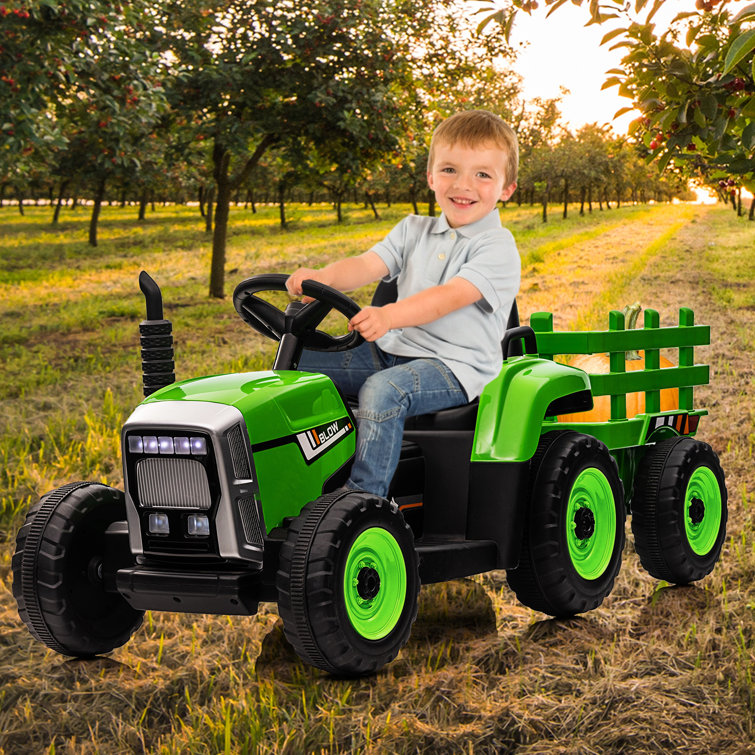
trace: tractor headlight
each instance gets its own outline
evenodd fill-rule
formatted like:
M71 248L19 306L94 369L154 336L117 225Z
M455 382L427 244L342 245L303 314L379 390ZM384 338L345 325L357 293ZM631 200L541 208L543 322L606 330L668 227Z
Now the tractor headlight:
M187 522L187 531L189 536L206 537L210 536L210 524L209 517L204 515L189 515Z
M153 513L149 515L149 521L148 525L150 534L165 535L170 534L169 520L167 515L162 513Z

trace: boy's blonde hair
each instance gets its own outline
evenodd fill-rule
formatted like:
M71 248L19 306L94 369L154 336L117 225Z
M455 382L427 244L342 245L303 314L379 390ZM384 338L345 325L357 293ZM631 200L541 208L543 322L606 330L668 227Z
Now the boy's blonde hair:
M439 143L450 145L460 143L469 147L476 147L486 143L492 143L506 154L506 186L516 182L518 173L518 140L515 132L502 118L486 110L469 110L457 113L444 120L435 130L432 137L428 159L428 171L432 170L435 145Z

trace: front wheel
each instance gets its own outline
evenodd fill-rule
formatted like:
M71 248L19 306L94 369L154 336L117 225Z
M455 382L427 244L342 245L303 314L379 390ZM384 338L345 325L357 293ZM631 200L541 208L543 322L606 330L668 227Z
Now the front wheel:
M108 652L124 644L142 623L143 613L132 608L121 595L105 589L103 566L110 546L105 533L111 524L126 518L125 499L121 491L96 483L79 482L65 485L46 494L30 510L16 538L16 550L12 558L13 590L20 616L34 637L61 654L78 657L89 657Z
M686 584L700 579L712 571L719 557L726 534L727 510L727 494L724 475L717 456L708 444L686 437L677 437L662 441L649 448L638 469L632 503L632 526L636 549L643 567L655 578L678 584Z
M593 437L568 431L544 435L532 461L529 506L518 568L507 571L507 580L521 602L530 607L556 617L567 617L596 608L610 592L620 567L624 540L625 515L622 486L615 461L604 444Z
M412 532L395 504L373 495L356 491L324 496L308 504L290 527L286 542L282 545L277 579L280 611L286 636L302 659L315 666L336 675L359 676L372 673L394 659L407 640L416 615L419 586L418 565Z

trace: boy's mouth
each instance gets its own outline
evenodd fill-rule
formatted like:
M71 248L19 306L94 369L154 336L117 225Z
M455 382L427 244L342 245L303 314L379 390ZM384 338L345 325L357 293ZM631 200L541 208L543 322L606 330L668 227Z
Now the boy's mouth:
M456 205L462 206L464 207L469 206L475 203L475 200L459 197L450 197L451 201Z

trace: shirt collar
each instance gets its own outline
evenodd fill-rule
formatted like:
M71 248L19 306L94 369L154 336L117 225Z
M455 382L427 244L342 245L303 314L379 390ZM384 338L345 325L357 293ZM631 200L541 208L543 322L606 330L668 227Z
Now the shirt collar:
M496 206L490 213L474 223L456 228L451 228L444 213L441 214L431 233L436 234L441 234L452 230L456 231L459 235L470 238L482 232L502 228L499 211Z

